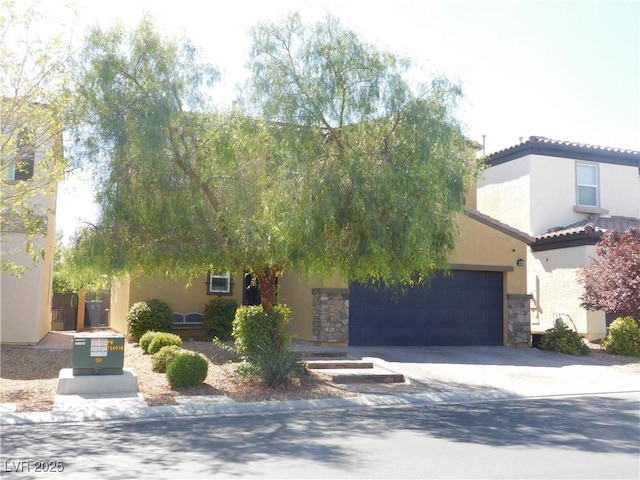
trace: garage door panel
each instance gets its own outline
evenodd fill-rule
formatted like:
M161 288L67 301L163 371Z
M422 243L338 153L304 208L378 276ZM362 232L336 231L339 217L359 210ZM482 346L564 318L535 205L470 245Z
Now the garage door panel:
M350 300L349 341L351 345L494 345L502 345L503 291L501 272L454 271L449 275L436 275L428 286L412 287L400 293L384 286L372 287L360 284L352 284Z

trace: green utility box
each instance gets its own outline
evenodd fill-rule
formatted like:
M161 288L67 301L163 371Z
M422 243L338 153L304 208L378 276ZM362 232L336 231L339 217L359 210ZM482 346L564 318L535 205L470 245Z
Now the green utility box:
M74 336L73 352L72 359L73 375L119 375L123 374L124 355L124 335L107 332L93 332L91 333L82 333Z

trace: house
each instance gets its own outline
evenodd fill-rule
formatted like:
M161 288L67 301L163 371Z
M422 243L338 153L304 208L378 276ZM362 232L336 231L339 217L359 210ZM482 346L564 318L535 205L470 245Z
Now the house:
M527 248L534 238L474 210L473 198L469 198L469 208L457 218L459 237L451 258L451 273L434 277L430 284L399 292L383 286L373 288L336 278L302 278L290 271L279 280L278 291L279 302L287 304L293 311L289 331L299 340L320 344L343 345L529 345L530 339L529 297L526 292L526 266ZM176 313L175 330L187 337L195 331L197 314L202 312L207 301L213 298L234 298L240 305L256 303L247 278L222 274L209 274L185 287L186 282L162 276L151 278L119 279L112 284L111 312L111 328L126 333L126 313L135 302L151 298L158 298L167 302Z
M612 317L605 312L588 311L580 306L583 288L578 276L580 266L588 264L595 254L595 245L603 232L609 230L622 231L629 227L640 227L640 152L549 139L544 137L531 137L526 141L490 155L487 161L488 166L477 186L477 204L479 210L536 238L527 254L527 290L531 297L532 332L541 332L552 327L558 317L588 339L597 339L606 336L606 328Z
M21 276L13 274L5 269L0 273L0 341L4 344L36 344L49 332L51 316L53 261L55 245L55 225L56 183L44 171L48 172L52 162L62 158L62 137L43 127L19 131L17 142L7 141L13 131L3 132L3 160L1 172L3 229L2 234L2 260L24 267L25 271ZM24 190L27 185L36 195L29 195L28 206L31 210L31 219L39 221L39 234L35 236L34 247L43 253L35 265L32 256L25 251L25 244L28 238L24 221L15 219L12 215L16 211L15 195Z

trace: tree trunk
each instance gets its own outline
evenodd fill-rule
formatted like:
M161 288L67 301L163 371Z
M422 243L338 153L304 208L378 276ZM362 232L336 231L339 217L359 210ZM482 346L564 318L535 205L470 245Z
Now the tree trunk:
M254 271L254 273L259 291L260 292L261 304L265 312L270 312L277 303L277 279L280 269L273 266L269 266L260 271Z

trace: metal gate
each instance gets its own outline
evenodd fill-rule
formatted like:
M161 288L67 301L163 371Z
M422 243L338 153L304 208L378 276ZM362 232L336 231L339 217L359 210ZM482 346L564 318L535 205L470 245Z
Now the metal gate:
M85 328L108 327L109 325L110 295L111 297L110 289L97 292L88 292L86 296L85 307Z
M78 299L78 295L74 293L54 293L52 304L51 331L70 331L77 330Z

